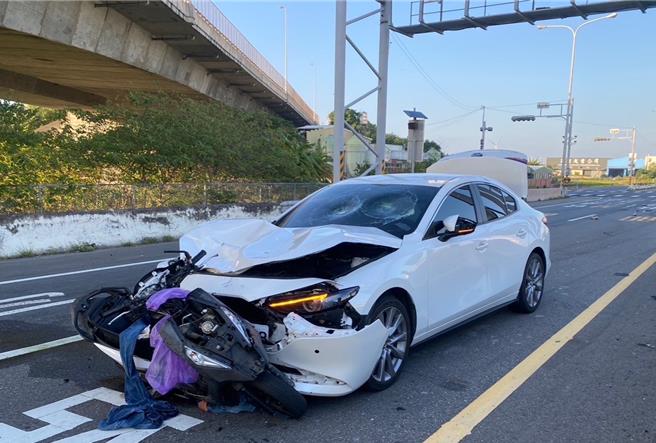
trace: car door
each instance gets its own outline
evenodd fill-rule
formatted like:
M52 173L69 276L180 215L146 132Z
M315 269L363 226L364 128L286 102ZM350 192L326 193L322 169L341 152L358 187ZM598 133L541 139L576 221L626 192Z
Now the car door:
M440 205L434 216L430 227L423 240L427 257L426 263L428 267L428 289L429 330L442 329L456 323L470 312L480 303L482 295L488 293L486 262L485 257L487 250L477 229L470 233L443 240L439 234L445 232L443 220L454 214L477 224L480 219L476 209L474 195L470 185L465 185L451 191Z
M517 202L510 194L496 186L489 184L477 184L476 187L485 219L480 227L480 232L485 238L488 244L488 252L485 257L490 277L490 297L486 302L490 304L516 296L520 285L528 248L527 230L523 219L517 211Z

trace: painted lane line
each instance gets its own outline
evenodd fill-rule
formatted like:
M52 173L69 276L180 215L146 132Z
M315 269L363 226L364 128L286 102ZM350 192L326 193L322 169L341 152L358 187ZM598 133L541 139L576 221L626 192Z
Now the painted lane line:
M602 199L592 199L594 200L576 201L571 201L554 204L545 205L541 205L531 206L535 209L536 209L540 210L541 208L554 207L566 205L579 204L592 203L598 201Z
M75 271L45 275L4 281L0 281L0 285L4 285L31 281L50 278L73 275L116 269L154 263L169 260L171 257L146 261L130 263L118 265L95 268Z
M41 293L22 296L4 299L0 300L0 304L16 301L30 299L32 298L45 297L51 298L56 297L60 297L66 295L62 292L44 292L46 293Z
M41 305L21 308L9 311L0 312L0 317L2 317L30 311L53 307L62 305L69 304L75 301L75 299L71 299L62 301L49 303Z
M476 399L470 403L452 419L444 424L425 441L430 443L445 442L459 442L471 433L475 427L479 424L532 376L537 371L604 310L607 306L621 295L627 288L656 263L656 253L654 253L593 303L570 322L551 337Z
M588 215L580 217L569 219L568 218L568 222L578 221L580 220L597 217L597 214L592 214Z
M35 345L27 347L4 352L0 353L0 361L36 352L57 347L76 342L83 340L81 336L77 335L56 340Z

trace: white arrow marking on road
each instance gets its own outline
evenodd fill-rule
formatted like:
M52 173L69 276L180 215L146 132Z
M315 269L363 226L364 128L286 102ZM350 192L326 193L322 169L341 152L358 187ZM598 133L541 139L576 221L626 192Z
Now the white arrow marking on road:
M9 316L9 315L36 310L63 305L72 303L75 299L66 300L62 301L49 303L41 305L22 308L17 309L9 311L1 312L0 317Z
M79 414L67 411L67 409L94 400L106 402L116 406L124 404L123 396L120 392L102 387L90 391L84 392L23 413L29 417L48 423L46 426L29 431L25 431L0 422L0 441L23 442L29 442L33 443L52 438L60 434L71 430L93 420ZM204 422L191 416L180 414L163 422L162 428L150 430L128 429L109 431L92 430L68 437L57 441L70 443L75 442L95 442L114 437L111 441L126 443L136 443L164 428L169 427L182 432Z
M0 354L0 361L27 354L64 345L83 340L78 334L74 336L68 337L48 342L27 347L4 352Z
M591 214L589 215L588 215L571 219L568 220L568 222L571 222L585 219L590 218L598 217L597 216L597 214Z
M2 281L1 280L0 285L4 285L50 278L64 276L81 274L100 271L122 268L136 266L146 264L162 262L170 259L171 257L159 259L146 261L130 263L119 265L110 266L88 269L68 272L45 275L25 278L12 280Z
M47 298L45 299L37 299L27 300L10 303L0 302L0 309L3 309L11 307L21 306L32 305L51 302L51 300Z
M46 297L51 298L56 297L60 297L66 295L62 292L44 292L46 293L41 293L22 296L4 299L0 300L0 304L4 304L4 303L16 301L29 299L41 297Z

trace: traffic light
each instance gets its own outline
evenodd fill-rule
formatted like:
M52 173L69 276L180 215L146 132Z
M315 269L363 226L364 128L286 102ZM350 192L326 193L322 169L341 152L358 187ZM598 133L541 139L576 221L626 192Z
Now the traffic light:
M511 119L514 122L531 121L535 121L536 117L533 115L520 115L516 116L512 116Z

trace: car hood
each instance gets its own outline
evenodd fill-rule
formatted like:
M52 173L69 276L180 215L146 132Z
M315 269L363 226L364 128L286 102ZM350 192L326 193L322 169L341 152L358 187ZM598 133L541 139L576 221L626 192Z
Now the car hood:
M377 228L340 225L329 225L305 228L281 228L265 220L255 219L234 219L213 221L202 225L181 237L180 249L188 251L192 256L204 249L208 255L198 264L204 268L210 268L225 274L240 272L257 265L290 260L322 252L342 243L378 245L398 249L401 245L401 239Z

